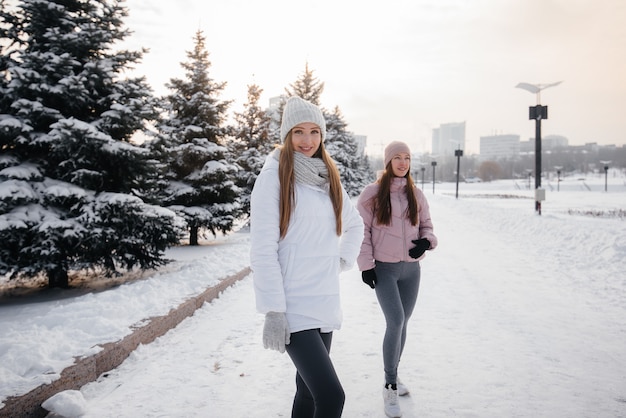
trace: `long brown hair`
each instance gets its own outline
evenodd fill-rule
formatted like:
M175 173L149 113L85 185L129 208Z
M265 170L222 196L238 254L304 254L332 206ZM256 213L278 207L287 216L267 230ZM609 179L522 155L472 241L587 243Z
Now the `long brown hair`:
M394 176L393 171L391 166L391 162L389 162L381 176L378 180L379 188L377 194L374 198L373 206L376 218L378 224L385 225L390 225L392 216L391 211L391 199L390 194L391 186ZM414 182L409 172L403 177L407 180L405 188L408 204L406 215L413 226L418 225L418 215L419 209L416 196Z
M279 170L280 192L279 202L280 212L280 237L284 238L287 232L291 215L295 204L295 195L294 150L293 144L291 138L292 134L289 132L281 149L279 160ZM342 232L342 213L343 197L339 172L333 160L325 149L322 140L318 149L311 158L320 158L325 164L328 170L329 178L329 196L333 206L336 223L336 232L339 237Z

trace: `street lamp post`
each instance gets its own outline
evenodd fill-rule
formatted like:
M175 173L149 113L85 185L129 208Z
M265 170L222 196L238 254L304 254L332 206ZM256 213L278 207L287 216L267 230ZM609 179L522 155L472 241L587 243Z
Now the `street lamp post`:
M610 161L600 161L600 163L604 165L605 179L605 192L609 191L608 190L608 174L609 164L612 162Z
M541 121L548 118L548 113L547 115L548 108L537 103L537 106L529 108L529 120L535 120L535 129L536 127L535 141L535 190L541 189L541 159L542 155L541 150ZM535 197L535 208L539 215L541 213L541 201Z
M557 172L557 191L560 191L560 177L562 166L555 166L555 168Z
M437 162L436 161L432 161L431 164L433 172L433 195L435 192L435 168L437 164Z
M460 166L460 157L463 156L463 150L459 149L455 150L455 155L457 158L457 167L456 186L456 198L458 199L459 182Z
M423 166L419 169L421 169L422 181L422 192L424 189L424 183L425 171L425 167Z
M562 81L549 84L538 84L520 83L515 87L523 89L536 94L537 100L537 105L529 107L529 120L535 120L536 133L535 138L535 209L540 216L541 214L541 201L544 194L539 191L541 187L541 119L548 119L548 107L540 105L540 94L541 90L554 86L559 85Z

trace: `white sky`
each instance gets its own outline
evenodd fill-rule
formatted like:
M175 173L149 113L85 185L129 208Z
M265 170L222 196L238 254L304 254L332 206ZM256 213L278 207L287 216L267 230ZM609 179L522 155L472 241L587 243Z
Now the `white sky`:
M487 183L461 184L459 200L454 199L454 183L437 184L435 195L426 184L426 193L440 245L422 261L422 278L416 310L411 320L399 375L412 393L400 400L404 418L495 417L622 417L626 415L624 336L626 332L626 283L623 279L623 261L626 256L626 224L622 219L571 215L588 211L616 211L624 206L625 178L615 170L608 178L609 193L604 192L604 175L565 177L557 193L554 180L548 181L542 216L535 215L532 190L523 189L523 183L509 180ZM65 392L45 404L49 410L70 417L288 417L293 396L295 369L287 355L263 349L261 336L263 316L256 312L250 275L153 343L139 346L121 366L75 392ZM150 317L162 315L249 264L249 233L245 230L195 246L169 248L167 256L177 261L159 273L100 292L86 293L86 289L52 292L16 300L0 299L0 411L7 396L22 394L53 380L78 357L95 354L103 343L119 341ZM357 267L341 275L343 326L334 334L331 354L346 393L345 418L382 417L382 344L384 320L373 291L362 283ZM490 195L519 198L486 198Z
M528 119L528 107L536 104L536 96L515 87L519 82L540 83L564 82L543 92L541 103L549 106L549 119L542 124L542 135L565 135L573 146L595 141L601 144L626 144L626 15L626 1L613 0L390 0L384 2L342 1L240 0L184 1L127 0L130 13L125 25L134 32L127 45L150 49L138 71L145 74L157 94L165 93L164 83L184 75L179 63L186 61L186 51L192 50L194 33L200 28L206 35L213 80L228 82L222 98L235 100L230 110L240 111L246 99L248 85L255 83L264 89L263 101L280 94L304 72L306 62L320 81L326 83L321 105L330 109L339 106L353 132L368 136L369 152L380 152L383 145L393 140L405 140L417 151L430 150L432 129L444 123L467 121L466 151L478 153L479 137L496 133L520 135L522 141L534 136L535 124Z

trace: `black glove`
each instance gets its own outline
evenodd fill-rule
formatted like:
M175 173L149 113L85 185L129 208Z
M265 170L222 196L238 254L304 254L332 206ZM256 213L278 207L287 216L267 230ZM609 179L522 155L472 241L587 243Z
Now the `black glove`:
M362 272L362 279L364 283L368 285L373 289L374 289L377 281L377 277L374 269L369 269L371 270L366 270Z
M415 259L416 259L422 256L426 250L430 248L430 242L425 238L424 238L416 240L412 240L412 242L416 246L410 249L409 250L409 256Z

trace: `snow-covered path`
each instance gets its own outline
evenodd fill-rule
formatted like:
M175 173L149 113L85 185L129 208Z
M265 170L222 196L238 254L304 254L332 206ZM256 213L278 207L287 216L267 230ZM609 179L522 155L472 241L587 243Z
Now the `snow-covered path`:
M623 356L625 338L624 306L610 306L608 296L625 296L623 289L616 295L602 291L604 278L595 276L593 264L589 265L591 252L577 242L569 254L560 253L550 235L567 233L562 220L551 216L538 217L529 211L518 214L518 224L508 224L496 218L501 212L486 210L484 201L455 202L457 206L437 205L439 234L446 238L446 245L424 264L425 277L429 277L422 288L420 304L423 320L418 326L416 339L421 341L419 358L429 369L424 383L422 407L418 416L509 417L614 417L626 415L626 362ZM577 264L580 257L587 261L587 269L568 268L568 262ZM611 277L617 279L620 264L612 263ZM594 227L597 233L610 226L596 221ZM613 235L623 246L625 238ZM581 228L588 221L579 220ZM454 228L459 223L465 224L462 228Z
M422 284L400 370L401 379L411 388L411 396L400 398L404 417L626 417L626 307L626 296L621 263L626 252L626 227L622 221L565 217L557 214L534 215L528 200L456 199L443 195L428 196L440 246L422 263ZM91 417L289 417L294 387L294 369L287 355L263 349L261 342L262 317L255 312L250 276L246 278L154 343L139 348L122 366L82 389ZM384 324L373 291L363 284L355 268L343 275L344 327L334 335L332 355L347 395L344 417L382 417L382 367L381 346Z

